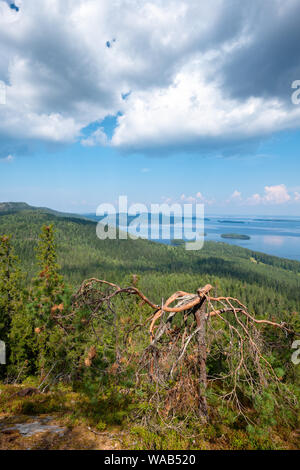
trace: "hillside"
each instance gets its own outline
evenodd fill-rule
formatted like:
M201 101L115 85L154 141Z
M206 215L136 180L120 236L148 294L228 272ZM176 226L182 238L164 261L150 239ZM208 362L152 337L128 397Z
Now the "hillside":
M62 212L51 209L44 207L35 207L23 202L0 202L0 216L5 215L12 214L25 211L29 211L30 212L35 211L54 215L58 217L72 217L76 218L85 219L86 218L78 214L66 213Z
M0 376L0 422L0 448L19 449L29 448L43 449L114 448L139 449L298 449L298 418L299 374L291 360L291 346L298 323L300 299L300 263L265 255L223 243L206 242L203 250L191 252L181 246L170 246L144 240L99 240L96 235L96 222L77 216L58 214L43 208L25 208L21 205L8 208L13 212L0 214L0 235L11 234L14 247L20 259L28 289L22 289L23 279L18 270L12 271L14 265L9 239L2 237L2 250L0 310L3 319L12 318L10 323L2 322L1 336L9 346L10 352L6 375ZM125 289L132 284L132 274L137 274L140 290L158 305L168 306L167 298L176 291L196 292L199 287L206 287L199 296L188 296L188 303L182 303L182 293L175 294L178 312L172 321L149 302L135 289ZM199 343L197 316L200 303L204 300L209 304L208 317L201 317L204 330L203 342ZM58 430L60 434L45 434L47 441L37 435L21 435L20 430L36 428ZM123 289L94 282L85 283L78 294L74 295L83 280L92 277L117 282ZM64 278L60 276L55 255L56 251ZM240 309L240 302L222 296L238 298L247 307ZM41 264L36 264L36 246ZM73 287L70 292L65 281ZM149 329L152 340L149 348Z
M239 298L258 314L282 315L286 312L299 311L300 297L300 263L251 251L224 243L206 242L203 251L188 252L182 247L168 246L144 240L112 240L100 241L96 236L96 223L83 217L64 214L42 208L32 208L24 204L8 204L3 208L0 214L0 234L11 234L16 251L21 261L23 269L28 273L28 279L36 272L35 249L42 224L54 224L56 230L58 257L63 273L70 284L74 287L78 286L84 278L95 277L107 279L121 283L129 283L129 275L135 273L141 277L141 286L146 293L158 302L169 294L180 289L192 291L208 282L215 286L219 294L226 293Z

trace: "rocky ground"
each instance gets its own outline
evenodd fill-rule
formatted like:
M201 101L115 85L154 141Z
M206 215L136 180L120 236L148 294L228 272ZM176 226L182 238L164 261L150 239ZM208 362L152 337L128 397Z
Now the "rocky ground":
M161 449L170 449L234 450L285 449L294 450L299 449L300 435L300 430L281 430L281 433L272 433L272 440L250 440L249 436L244 431L231 429L220 423L213 423L204 429L202 435L199 434L196 442L178 434L164 432L162 437L142 428L127 424L121 425L111 424L114 411L108 405L103 409L99 409L84 396L69 389L62 387L43 393L38 389L36 384L27 385L6 385L0 384L0 450L101 450L144 449L148 450Z
M78 396L72 393L52 394L41 394L37 389L15 386L2 386L0 392L0 450L85 450L117 450L123 447L123 433L116 427L111 429L99 430L95 424L83 419L73 419L73 414L77 404Z
M118 450L122 448L122 435L115 433L97 432L88 427L82 425L76 426L65 426L63 420L53 417L46 416L32 417L19 416L9 417L2 416L0 419L0 450L85 450Z

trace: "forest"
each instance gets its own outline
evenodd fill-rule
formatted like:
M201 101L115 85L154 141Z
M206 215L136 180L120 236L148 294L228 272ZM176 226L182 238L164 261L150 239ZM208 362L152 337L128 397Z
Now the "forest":
M203 251L187 252L182 245L165 245L145 240L99 240L96 236L96 223L83 217L11 204L0 208L0 339L7 344L7 364L0 369L1 379L0 412L8 422L15 416L54 414L70 431L77 426L85 426L97 436L116 436L120 448L154 449L299 449L299 408L300 382L299 365L292 363L293 345L300 332L300 263L255 252L223 243L206 242ZM51 448L64 448L65 442L58 438L51 443Z

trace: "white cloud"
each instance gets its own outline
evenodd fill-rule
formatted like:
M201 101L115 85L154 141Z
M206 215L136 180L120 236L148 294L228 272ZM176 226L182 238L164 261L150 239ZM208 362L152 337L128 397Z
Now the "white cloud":
M257 205L261 203L262 201L262 197L257 193L253 195L247 199L247 203L250 205Z
M196 203L200 204L200 203L208 205L214 204L213 203L216 201L207 199L201 192L198 192L195 197L193 196L187 196L184 194L181 195L180 200L185 203L196 204Z
M121 113L110 145L121 149L142 150L160 147L197 150L243 144L281 130L300 128L300 106L291 106L287 88L281 95L267 94L258 89L243 96L228 89L226 85L230 74L232 87L241 85L241 81L233 78L232 63L238 57L240 71L244 56L263 34L268 34L268 45L272 45L272 34L296 17L297 2L289 0L275 2L271 9L255 0L247 7L232 0L212 0L208 2L173 0L86 0L45 0L38 6L35 0L19 1L20 11L11 10L6 1L0 0L0 79L6 83L6 105L0 105L0 139L4 151L18 144L39 141L59 143L81 141L83 145L108 145L107 138L101 128L82 138L82 130L90 124ZM297 65L297 57L289 54L289 69ZM269 54L270 70L274 59ZM130 93L125 100L121 96ZM287 78L282 83L290 84Z
M202 68L207 69L206 63L201 60L196 60L183 67L178 73L169 87L163 89L159 88L132 93L126 102L123 115L118 118L119 125L112 140L112 145L119 147L128 147L137 150L154 146L166 147L171 145L184 146L212 147L223 146L231 142L237 143L270 134L277 131L299 127L300 117L300 107L295 107L291 109L278 99L266 99L258 97L252 97L241 101L229 98L225 96L217 80L206 81Z
M282 185L267 186L263 189L265 190L264 195L255 194L249 198L248 198L247 202L249 205L268 204L278 205L288 203L291 199L291 198L285 185L281 184Z
M237 190L235 190L226 202L228 203L235 202L241 202L242 200L242 196L241 192L240 192Z
M294 192L294 200L296 201L300 201L300 193L298 192Z
M192 196L187 196L184 194L182 194L180 198L181 201L185 203L195 204L194 203L196 202L196 198Z
M281 184L282 185L272 186L266 186L265 189L265 193L264 200L266 203L277 204L282 204L288 202L291 198L289 194L285 185Z

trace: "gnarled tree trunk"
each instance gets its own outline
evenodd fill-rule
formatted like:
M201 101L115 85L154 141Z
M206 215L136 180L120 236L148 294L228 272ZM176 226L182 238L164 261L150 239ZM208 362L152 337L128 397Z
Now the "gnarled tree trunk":
M206 396L207 382L207 371L206 367L207 357L206 330L206 299L205 297L200 305L196 310L194 314L196 319L198 334L197 332L198 354L199 382L198 392L199 406L199 413L201 420L206 422L208 419L208 409Z

